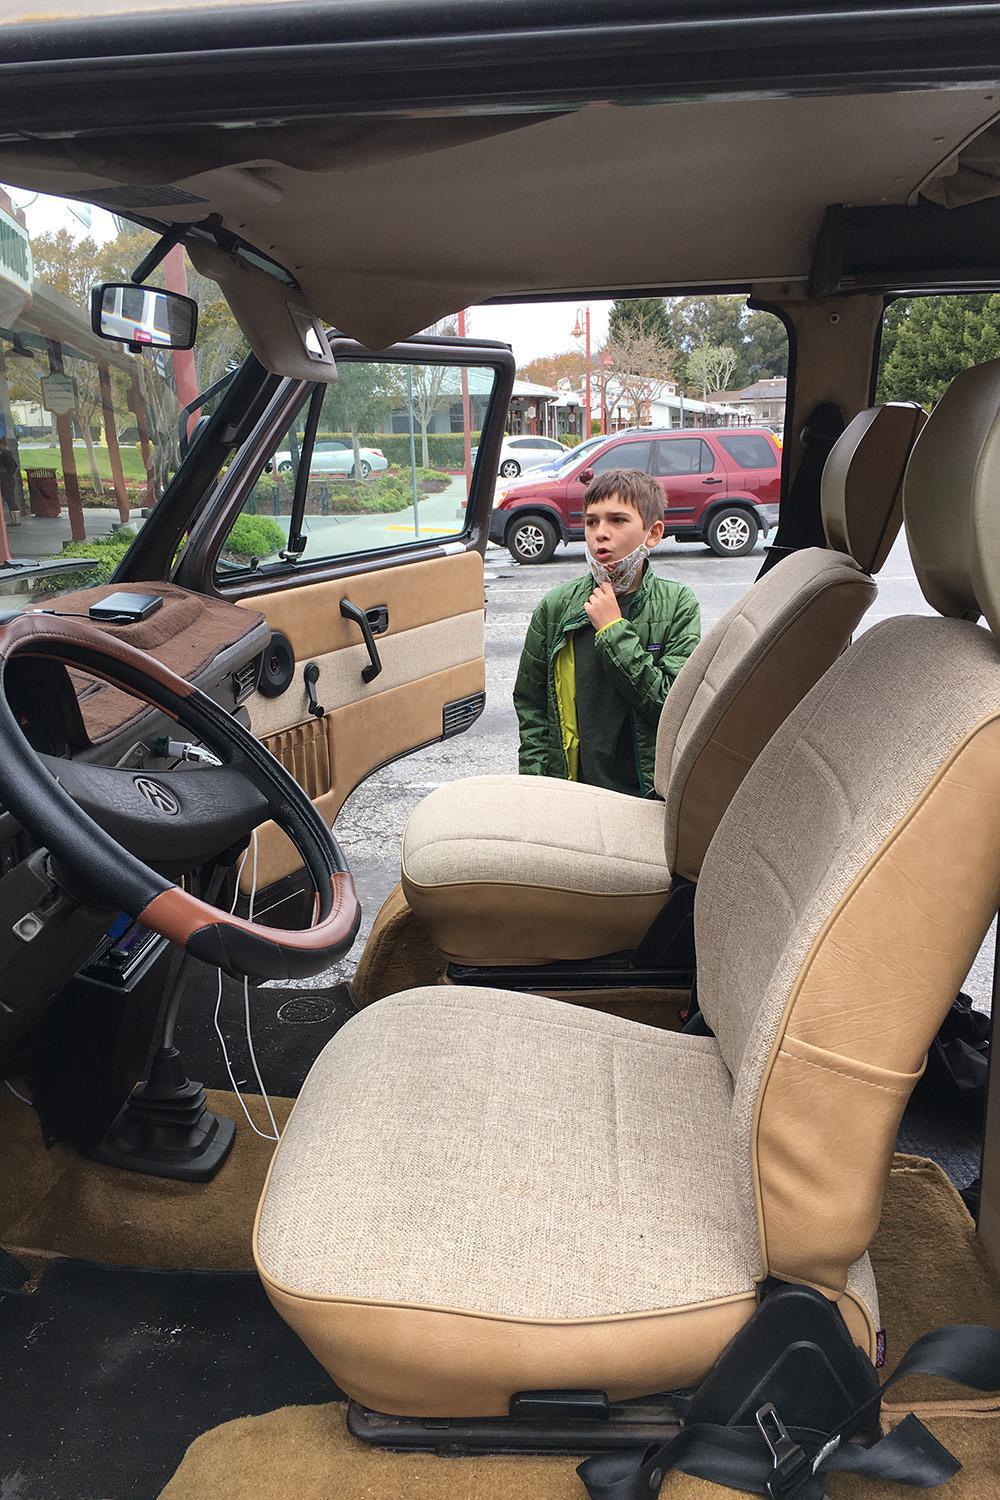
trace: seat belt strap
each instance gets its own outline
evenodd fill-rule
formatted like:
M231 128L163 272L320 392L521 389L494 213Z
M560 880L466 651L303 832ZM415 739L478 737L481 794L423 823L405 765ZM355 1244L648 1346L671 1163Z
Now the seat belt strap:
M855 1410L839 1430L823 1434L786 1427L772 1405L766 1403L756 1412L756 1425L736 1427L706 1423L686 1427L666 1443L645 1450L602 1454L583 1462L577 1471L591 1500L649 1500L658 1495L665 1474L674 1468L724 1486L769 1496L771 1500L823 1500L826 1472L848 1471L929 1489L950 1479L962 1466L912 1413L870 1447L841 1439L841 1430L855 1430L856 1420L902 1377L917 1373L939 1376L984 1392L1000 1390L1000 1330L978 1325L950 1325L921 1336L904 1355L896 1370L871 1400Z

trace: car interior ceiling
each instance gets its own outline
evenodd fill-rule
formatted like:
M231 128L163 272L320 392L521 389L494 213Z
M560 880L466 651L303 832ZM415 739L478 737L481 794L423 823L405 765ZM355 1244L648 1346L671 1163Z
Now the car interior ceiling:
M991 759L973 741L996 723L997 521L974 461L998 442L996 370L960 376L936 412L873 410L879 337L888 298L1000 286L989 248L1000 226L999 93L923 84L641 100L627 110L559 102L402 116L282 115L108 127L20 130L0 106L0 182L103 206L167 235L189 229L191 263L252 283L238 315L251 351L111 582L62 597L49 615L0 616L0 1041L0 1307L9 1376L0 1406L0 1492L15 1500L390 1495L548 1500L582 1493L573 1466L604 1447L613 1459L673 1437L690 1404L711 1426L751 1427L772 1378L786 1395L815 1384L849 1436L874 1441L878 1422L848 1421L919 1336L946 1323L1000 1327L1000 1272L968 1208L1000 1243L1000 1208L958 1195L978 1177L983 1130L1000 1142L1000 1102L967 1115L933 1091L945 1052L925 989L956 991L997 905ZM214 573L220 538L296 409L321 409L272 309L254 313L254 277L295 298L327 326L343 369L370 350L412 355L423 329L462 306L529 298L738 290L784 320L791 352L780 517L750 605L736 601L706 683L718 693L744 629L759 653L700 769L719 805L698 803L659 884L645 891L608 951L596 937L607 880L591 904L560 863L550 889L525 885L516 853L519 801L484 864L501 792L440 786L411 819L395 891L362 954L351 951L361 911L333 820L347 793L377 766L447 732L378 684L382 579L418 643L445 637L428 595L481 633L486 460L499 456L504 414L494 403L459 542L309 573L292 555L225 588ZM1000 1492L1000 1405L985 1375L973 1400L930 1363L881 1409L886 1431L914 1411L965 1466L944 1492L975 1500ZM784 1282L816 1299L818 1376L782 1365L796 1325L738 1347L734 1362L766 1367L750 1393L701 1385ZM871 666L851 643L900 524L935 618L886 621L872 632ZM373 674L342 711L340 783L316 783L324 681L300 668L336 652ZM648 1263L644 1235L677 1261L649 1272L650 1295L688 1322L668 1343L645 1303L598 1316L592 1276L618 1289ZM615 853L603 830L588 853L582 813L535 788L538 836L549 818L596 864ZM876 920L835 922L900 829ZM669 1478L664 1495L700 1500L713 1478L758 1493L754 1472L698 1466ZM220 999L261 1014L238 1078L218 1022ZM479 661L445 660L449 701L481 713ZM95 625L88 611L119 591L156 594L155 612ZM730 1244L738 1215L773 1250L758 1280ZM780 1438L816 1460L827 1428L812 1410ZM903 1495L876 1473L829 1481L833 1496ZM877 494L877 539L857 533L857 476ZM816 850L853 775L869 797ZM772 913L732 896L752 855ZM303 700L286 724L264 685L269 673ZM798 1469L794 1487L765 1474L775 1500L819 1500ZM627 1500L629 1474L612 1466L588 1493ZM782 1032L813 973L819 998L798 1032ZM941 869L916 839L947 793L956 805L930 838ZM742 1186L722 1121L754 1143ZM718 770L734 725L747 737L738 776ZM39 22L11 11L12 67ZM765 1043L748 1009L755 984L775 1015ZM831 1023L821 996L844 994L839 953L856 989ZM509 353L482 343L498 382L514 379ZM99 0L91 15L130 27L129 7ZM752 1068L787 1089L768 1114ZM880 1029L865 984L897 1005ZM560 199L585 182L587 210L578 220ZM356 979L329 981L331 964L351 954ZM794 1227L808 1226L825 1243L810 1259ZM497 1283L496 1303L480 1315L474 1293ZM793 882L811 858L818 872L808 893ZM671 731L685 754L694 715ZM623 832L621 859L649 832ZM953 494L956 538L940 513Z

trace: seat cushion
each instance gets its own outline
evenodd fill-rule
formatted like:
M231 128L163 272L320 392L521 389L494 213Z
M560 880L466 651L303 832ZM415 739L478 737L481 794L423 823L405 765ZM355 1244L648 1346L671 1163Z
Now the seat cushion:
M506 1414L509 1395L527 1387L600 1388L622 1398L698 1381L754 1308L759 1264L755 1221L742 1215L731 1177L731 1081L714 1039L669 1033L555 1001L493 990L436 987L406 992L366 1008L331 1040L309 1074L274 1159L255 1227L256 1262L271 1300L341 1387L374 1409L409 1415Z
M664 860L664 804L553 778L528 776L485 776L465 779L436 789L412 812L403 835L402 885L411 908L427 925L438 947L449 958L462 963L514 965L593 957L635 947L666 898L672 878Z

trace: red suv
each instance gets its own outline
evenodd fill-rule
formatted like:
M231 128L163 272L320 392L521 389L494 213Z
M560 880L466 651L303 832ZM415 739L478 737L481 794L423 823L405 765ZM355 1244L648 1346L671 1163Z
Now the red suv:
M552 556L558 542L584 539L583 496L593 476L610 469L638 469L656 476L665 491L665 533L681 541L704 542L719 556L741 556L751 551L759 538L777 525L780 491L781 449L773 434L765 428L665 431L633 428L587 444L585 454L573 449L555 469L534 473L497 488L490 528L490 539L506 546L517 561L528 564L544 563Z

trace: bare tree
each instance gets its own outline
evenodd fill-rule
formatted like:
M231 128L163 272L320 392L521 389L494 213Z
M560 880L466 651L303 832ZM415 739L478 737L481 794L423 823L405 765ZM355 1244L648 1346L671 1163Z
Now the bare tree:
M413 411L421 431L421 463L424 468L429 468L428 428L436 413L451 404L455 396L454 368L446 365L414 364L412 370ZM454 320L443 320L432 325L426 332L440 337L456 337L457 326Z
M738 353L729 345L718 345L702 344L687 357L688 377L702 389L704 401L726 389L738 362Z
M642 425L644 409L671 376L676 355L657 332L649 331L641 322L638 326L623 324L615 337L609 339L600 352L599 359L608 373L609 380L616 384L625 400L633 408L636 425Z

